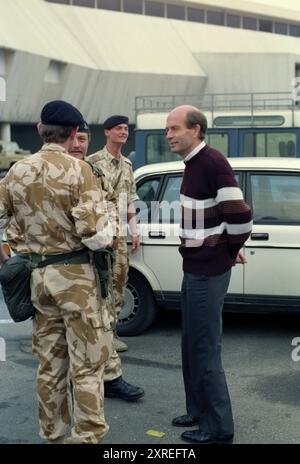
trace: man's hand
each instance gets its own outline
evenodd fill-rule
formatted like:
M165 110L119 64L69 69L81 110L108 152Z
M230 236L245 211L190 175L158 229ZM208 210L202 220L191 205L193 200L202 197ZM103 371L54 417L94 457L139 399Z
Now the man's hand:
M132 246L131 253L133 254L137 253L140 248L140 239L139 235L132 235Z
M236 258L234 265L237 264L243 264L247 263L247 261L245 257L242 253L243 252L239 252Z

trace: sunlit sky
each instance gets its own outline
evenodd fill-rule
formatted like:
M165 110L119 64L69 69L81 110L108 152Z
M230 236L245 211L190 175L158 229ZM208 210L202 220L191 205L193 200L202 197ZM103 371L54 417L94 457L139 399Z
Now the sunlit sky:
M293 9L299 11L300 11L300 4L299 0L251 0L257 3L273 6L280 7L288 9Z

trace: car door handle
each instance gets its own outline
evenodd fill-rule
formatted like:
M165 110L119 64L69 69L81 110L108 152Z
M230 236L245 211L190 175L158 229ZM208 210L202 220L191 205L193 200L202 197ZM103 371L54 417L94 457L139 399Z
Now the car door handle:
M155 231L151 232L151 230L148 235L150 239L151 238L165 238L166 236L165 232L161 231Z
M267 233L252 233L251 235L251 239L254 240L269 240L269 234Z

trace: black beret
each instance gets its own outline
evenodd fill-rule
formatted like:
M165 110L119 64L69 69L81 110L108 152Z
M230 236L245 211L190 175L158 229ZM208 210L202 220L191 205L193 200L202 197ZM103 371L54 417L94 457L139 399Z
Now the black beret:
M127 116L117 115L113 115L104 121L103 125L104 129L110 129L120 124L124 124L128 125L129 121L128 117Z
M70 126L75 127L81 125L84 121L83 117L79 110L69 103L61 100L56 100L47 103L43 108L41 112L41 122L47 125Z
M89 127L86 121L84 121L79 125L78 132L90 133Z

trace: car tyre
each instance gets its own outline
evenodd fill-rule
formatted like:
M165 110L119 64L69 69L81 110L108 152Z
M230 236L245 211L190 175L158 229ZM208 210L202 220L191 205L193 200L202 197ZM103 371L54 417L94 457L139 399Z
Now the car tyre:
M156 317L157 309L152 291L147 281L139 274L130 270L128 282L125 293L125 301L120 314L117 329L119 335L128 336L138 335L150 327Z

